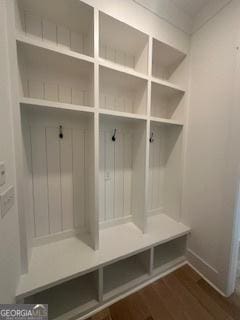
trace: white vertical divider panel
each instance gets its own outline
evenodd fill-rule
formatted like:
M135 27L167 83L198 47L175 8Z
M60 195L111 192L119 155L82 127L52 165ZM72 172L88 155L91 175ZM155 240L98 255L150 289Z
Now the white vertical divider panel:
M93 127L94 132L93 136L94 142L94 153L93 151L94 158L93 160L94 164L93 168L94 174L93 188L94 200L93 216L92 221L91 231L93 239L93 247L96 251L99 247L99 114L95 111L94 118L94 129Z
M145 158L146 156L145 165L145 201L144 222L144 232L147 232L147 217L146 215L148 210L149 196L149 165L150 157L149 159L150 151L150 141L149 143L150 135L150 120L149 120L151 112L151 80L148 80L147 87L147 112L146 133L146 151ZM150 78L152 71L152 41L153 43L152 37L149 37L148 52L148 75Z
M145 231L146 225L145 217L146 203L146 152L147 128L147 121L141 121L135 125L135 128L133 136L133 164L132 187L132 204L133 220L137 227L143 232Z
M16 199L18 210L19 219L20 239L21 268L21 271L23 274L28 272L28 269L32 251L32 231L30 227L28 222L29 218L26 214L27 210L26 212L24 205L24 187L23 183L24 179L24 159L23 152L24 148L22 131L21 124L21 114L20 107L18 101L18 96L20 89L18 78L17 52L15 34L15 1L6 1L7 15L7 27L8 47L10 66L11 92L12 90L11 99L13 119L13 126L15 146L16 179Z
M100 215L99 213L100 209L99 202L99 156L99 134L100 136L99 129L99 112L98 114L99 106L99 66L97 62L96 62L99 56L99 12L97 8L94 8L94 56L95 60L94 67L94 106L95 110L94 117L94 129L93 127L94 133L94 213L92 231L94 238L94 248L96 251L99 247L99 220Z
M104 281L103 276L103 267L100 267L98 270L98 299L101 304L103 301L103 279Z
M150 275L152 275L154 267L154 247L151 247L150 250Z

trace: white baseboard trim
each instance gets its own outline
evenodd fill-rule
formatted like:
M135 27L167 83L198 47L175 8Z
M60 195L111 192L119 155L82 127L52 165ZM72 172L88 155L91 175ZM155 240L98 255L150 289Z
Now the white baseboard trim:
M207 262L197 254L190 249L187 249L187 259L191 264L195 266L197 265L199 270L203 273L205 274L209 274L212 277L218 277L219 272Z
M226 298L229 297L225 294L215 285L208 279L195 267L189 262L187 262L187 263L195 272L199 274L201 278L202 278L215 290L224 297Z
M86 314L75 319L78 320L84 320L90 318L90 317L106 308L115 303L138 291L156 281L171 273L185 265L189 263L186 261L183 262L158 275L151 278L147 281L136 287L102 304L100 306Z
M186 255L188 263L188 265L198 273L206 282L220 294L224 297L228 297L227 296L216 284L213 283L219 283L219 278L220 276L218 271L198 255L190 249L187 249L187 253ZM211 279L213 280L208 280Z

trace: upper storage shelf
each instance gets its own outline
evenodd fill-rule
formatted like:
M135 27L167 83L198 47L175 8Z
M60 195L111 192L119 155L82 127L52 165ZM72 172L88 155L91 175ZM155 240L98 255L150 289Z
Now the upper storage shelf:
M110 61L135 70L141 73L147 74L148 70L148 36L141 32L103 13L100 13L100 47L99 54L101 58L105 59Z
M100 66L100 108L113 110L123 112L138 114L142 115L146 114L147 96L147 81L143 79L121 72Z
M170 46L155 39L153 39L152 68L152 76L154 77L172 82L172 78L179 67L185 58L186 54Z
M51 45L66 49L66 48L76 52L91 56L93 56L94 30L93 8L79 1L71 0L43 0L39 1L23 0L18 0L16 3L16 27L19 33Z
M184 121L184 96L185 92L184 91L155 82L152 82L151 106L151 116L154 117L173 120L183 124Z
M47 50L26 44L18 43L18 60L20 75L20 95L25 97L58 102L86 106L93 106L93 64L89 62L84 61L60 54L53 51Z

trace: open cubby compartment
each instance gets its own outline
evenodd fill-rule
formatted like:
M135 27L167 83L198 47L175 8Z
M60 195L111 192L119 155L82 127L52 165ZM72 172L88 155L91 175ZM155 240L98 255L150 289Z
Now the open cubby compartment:
M148 198L148 215L165 214L177 221L179 221L181 204L181 190L182 168L182 149L183 127L171 124L162 124L157 122L151 121L150 132L151 137L150 150L149 167Z
M24 179L23 183L27 228L33 246L39 246L51 242L71 237L75 237L95 249L95 230L94 187L95 183L94 164L94 116L90 113L51 109L40 107L21 105L24 157Z
M98 270L92 272L62 283L45 290L39 292L35 294L24 299L24 303L29 304L48 304L49 319L56 319L60 320L68 319L79 316L84 313L90 311L98 305Z
M186 56L186 54L160 41L155 39L153 39L152 62L152 76L160 79L167 80L171 82L175 82L175 77L177 73L181 71L181 66Z
M186 260L185 256L186 248L187 236L184 236L180 237L154 247L153 269L153 273L160 273L165 271L185 261Z
M20 76L19 83L20 95L25 97L77 105L88 106L93 106L94 101L93 97L94 79L93 73L94 71L94 67L92 63L73 58L48 50L39 48L26 44L18 43L18 60Z
M184 114L185 110L184 109L184 95L185 95L184 91L169 87L158 83L152 82L151 99L151 116L165 119L169 119L177 121L180 123L184 123Z
M100 115L100 120L100 209L100 226L104 227L127 222L132 222L143 231L144 229L145 187L146 131L146 121L142 120L134 120L104 115Z
M128 25L113 18L101 12L100 13L99 21L100 23L100 37L99 46L100 44L99 53L100 57L123 66L131 68L139 72L146 74L148 73L148 47L149 39L147 35L133 28Z
M150 249L139 253L108 265L103 268L103 299L107 300L116 296L130 289L135 287L148 279L150 274Z
M116 71L105 67L100 67L100 104L100 108L123 112L146 115L147 103L147 81L143 79L127 74L123 72Z
M25 0L16 0L16 12L15 16L16 20L16 28L19 34L23 34L31 38L60 48L69 49L73 51L91 56L93 56L94 38L94 17L93 8L80 1L72 0L43 0L39 1Z

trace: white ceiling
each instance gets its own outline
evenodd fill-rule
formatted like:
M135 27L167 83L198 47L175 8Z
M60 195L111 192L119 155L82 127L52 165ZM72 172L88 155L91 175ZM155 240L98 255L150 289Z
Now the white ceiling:
M170 0L173 4L181 10L182 10L187 14L194 18L202 8L206 5L212 1L210 0Z
M159 18L167 21L174 26L183 31L189 34L191 34L195 32L208 21L222 8L233 0L131 0L143 7L159 17Z

